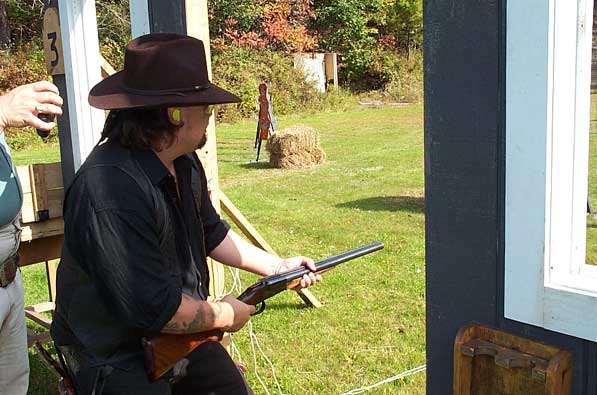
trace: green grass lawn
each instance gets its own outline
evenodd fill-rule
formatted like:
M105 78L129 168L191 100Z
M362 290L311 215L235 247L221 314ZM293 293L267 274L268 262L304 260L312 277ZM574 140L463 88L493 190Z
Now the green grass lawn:
M278 128L300 123L315 127L320 133L322 147L328 156L326 164L310 169L292 171L269 168L267 161L254 162L254 122L217 126L220 187L279 254L286 256L301 254L320 259L377 240L385 242L385 250L345 264L326 274L323 283L311 290L324 305L321 309L306 308L297 296L289 292L277 296L270 301L264 313L252 319L253 328L262 349L273 364L282 392L286 394L338 394L374 383L425 363L423 114L421 105L402 108L371 109L279 119ZM249 367L248 379L257 394L266 394L256 377L257 373L273 395L279 393L270 366L257 352L255 367L247 328L233 336L242 358ZM372 394L425 394L425 373L380 386L368 392ZM43 266L24 268L27 304L45 300L45 276ZM32 354L31 394L53 394L55 378ZM52 153L31 151L15 154L17 163L58 160L57 149ZM256 280L253 275L242 275L242 289Z
M15 164L17 166L25 165L33 163L52 163L60 161L60 155L59 146L56 144L51 144L44 147L12 152L12 157Z

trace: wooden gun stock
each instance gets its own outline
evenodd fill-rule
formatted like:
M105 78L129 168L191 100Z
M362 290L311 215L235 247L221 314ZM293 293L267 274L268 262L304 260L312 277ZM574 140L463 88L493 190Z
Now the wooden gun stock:
M178 362L200 345L209 341L221 341L224 333L218 329L206 332L186 334L169 334L163 333L155 337L142 339L143 348L145 353L145 367L151 381L157 380L173 367ZM265 300L285 290L296 287L303 275L311 272L306 268L302 267L283 273L263 278L245 290L238 298L242 302L256 306L262 304L255 314L261 313L265 307ZM339 264L379 250L384 247L383 243L377 242L319 261L315 264L317 273L322 273Z
M167 372L174 367L174 365L200 345L206 342L212 341L216 342L222 340L223 332L218 330L213 331L187 334L171 334L163 333L157 336L150 338L143 338L142 343L145 355L145 367L151 381L157 380Z

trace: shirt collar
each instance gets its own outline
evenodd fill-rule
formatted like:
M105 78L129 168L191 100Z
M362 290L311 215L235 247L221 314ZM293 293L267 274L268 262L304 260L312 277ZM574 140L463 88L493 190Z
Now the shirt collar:
M164 178L168 176L169 172L166 167L152 150L133 150L134 154L142 168L149 178L152 184L156 185L160 183Z
M149 178L153 185L157 185L166 177L170 174L167 168L161 161L153 150L134 150L134 153L139 163ZM183 155L175 159L175 164L178 173L178 168L185 169L190 166L190 159L187 155Z

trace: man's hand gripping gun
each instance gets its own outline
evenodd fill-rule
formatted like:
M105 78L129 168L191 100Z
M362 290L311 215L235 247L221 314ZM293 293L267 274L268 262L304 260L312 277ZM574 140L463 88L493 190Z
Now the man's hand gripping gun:
M150 378L153 382L158 379L173 367L179 361L190 353L201 344L210 341L221 341L224 332L217 330L213 331L180 335L181 334L163 334L150 338L143 338L143 344L145 355L145 367ZM294 288L298 286L302 277L311 271L306 268L302 267L287 272L270 276L263 278L245 290L237 299L247 304L257 306L256 314L263 312L265 308L265 300L285 290ZM337 265L382 249L384 245L380 242L375 242L314 263L316 264L316 273L322 273Z

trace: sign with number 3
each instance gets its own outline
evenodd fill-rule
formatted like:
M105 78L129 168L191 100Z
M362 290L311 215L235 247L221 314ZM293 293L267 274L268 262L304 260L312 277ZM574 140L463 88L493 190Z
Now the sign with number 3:
M43 26L43 40L46 65L49 74L54 75L65 74L62 46L62 39L60 29L60 21L58 11L55 7L49 7L44 11Z

